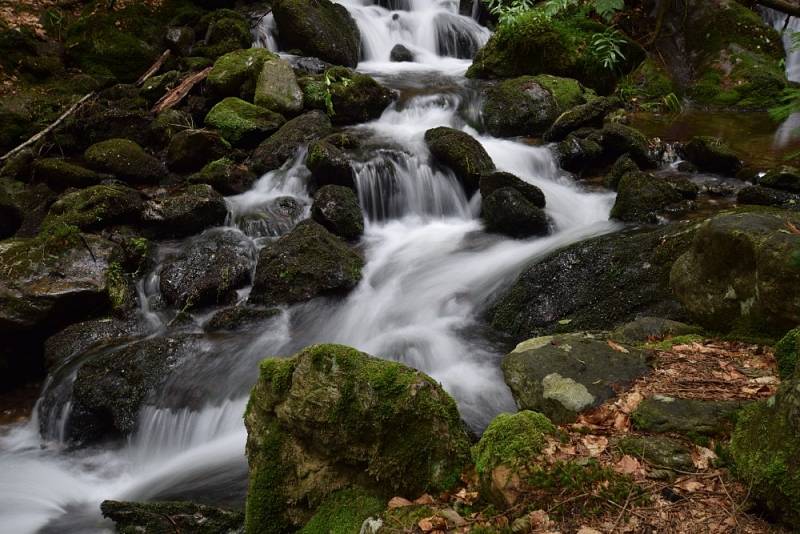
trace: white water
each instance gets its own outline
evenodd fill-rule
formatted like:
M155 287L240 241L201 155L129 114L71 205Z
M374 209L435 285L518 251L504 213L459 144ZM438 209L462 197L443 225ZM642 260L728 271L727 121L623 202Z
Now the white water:
M290 353L313 342L342 342L382 357L400 360L433 375L456 398L465 420L479 430L497 413L514 407L499 370L500 351L482 338L479 316L487 302L529 263L570 243L614 229L608 218L613 195L583 191L561 172L547 148L481 136L466 126L458 110L471 108L462 76L470 61L441 55L436 34L442 27L477 28L473 20L458 16L455 3L409 0L408 7L397 20L388 9L347 2L366 40L364 70L380 74L385 83L401 88L415 87L414 96L387 110L379 120L355 128L368 136L370 148L357 164L359 196L369 218L361 245L367 261L362 282L344 301L317 300L288 308L282 315L232 339L209 339L209 352L219 357L200 361L188 372L171 377L170 386L201 391L202 405L175 406L166 386L141 412L136 433L121 447L70 451L61 443L42 443L36 416L27 425L4 429L0 442L0 532L105 532L110 526L99 518L98 505L104 499L200 498L212 502L240 502L247 474L244 453L245 431L241 417L260 358ZM477 216L480 198L467 199L454 176L432 165L422 137L428 128L443 125L462 128L477 136L498 166L542 188L555 229L550 237L525 240L513 240L485 233ZM228 199L232 223L288 195L307 205L309 198L305 185L308 177L302 150L295 160L261 178L249 192ZM414 48L418 61L411 64L388 63L388 52L397 41ZM484 40L489 32L479 27L471 35ZM153 293L152 281L142 284L142 294ZM160 323L148 306L143 306L154 325Z
M787 15L772 9L762 7L762 15L765 21L782 34L782 41L786 51L785 66L787 79L794 82L800 82L800 49L795 49L792 37L795 32L800 32L800 19L790 16L787 23ZM779 148L785 147L798 138L798 131L800 131L800 113L794 113L783 122L776 132L774 138L774 147Z

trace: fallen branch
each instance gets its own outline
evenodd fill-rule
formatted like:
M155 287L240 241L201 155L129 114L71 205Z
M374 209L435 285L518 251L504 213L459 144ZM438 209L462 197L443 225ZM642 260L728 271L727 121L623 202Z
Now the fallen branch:
M152 76L161 69L166 60L170 57L171 51L167 48L162 54L148 70L137 80L136 85L140 86Z
M46 128L33 136L26 141L10 151L0 158L0 162L7 159L29 146L35 143L45 136L59 125L68 117L78 109L87 101L96 94L92 92L83 97L73 105Z
M171 108L181 101L191 90L195 85L207 77L212 68L207 66L204 70L191 74L183 79L180 83L161 98L153 107L152 112L156 114Z

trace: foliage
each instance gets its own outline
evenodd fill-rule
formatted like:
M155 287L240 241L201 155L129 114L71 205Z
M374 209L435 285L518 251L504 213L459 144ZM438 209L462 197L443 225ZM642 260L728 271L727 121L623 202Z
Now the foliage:
M784 90L783 94L780 99L781 104L768 110L773 120L777 122L781 122L785 120L794 113L800 111L800 88L792 87Z
M608 28L605 32L594 34L591 41L592 54L607 70L613 70L625 57L621 49L626 41L620 32L612 28Z

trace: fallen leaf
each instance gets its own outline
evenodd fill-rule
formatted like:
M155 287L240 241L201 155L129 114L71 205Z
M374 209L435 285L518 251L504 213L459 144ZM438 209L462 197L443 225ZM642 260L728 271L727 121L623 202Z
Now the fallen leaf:
M710 462L716 459L717 455L711 450L705 447L699 446L695 446L691 453L693 464L699 470L704 470L708 469Z
M677 483L676 486L677 487L691 493L691 492L695 492L705 487L705 485L696 480L690 479L686 479Z
M418 498L414 500L413 504L422 505L429 505L434 504L435 501L431 495L427 494L424 494Z
M549 528L552 523L547 513L543 510L540 509L529 513L530 525L533 529L538 529Z
M790 233L797 235L800 235L800 229L791 222L787 220L786 222L786 226Z
M626 454L614 465L614 470L619 473L623 474L632 475L643 472L642 466L638 459Z
M575 533L578 534L602 534L602 532L593 528L586 526L581 526L577 532Z
M594 457L598 456L608 448L608 438L601 436L588 435L581 438L581 442L588 452L590 456Z
M629 353L630 351L626 348L623 346L611 340L607 340L607 344L614 350L618 352L625 353Z
M390 499L388 505L388 509L392 509L409 506L414 504L412 502L402 497L397 496Z

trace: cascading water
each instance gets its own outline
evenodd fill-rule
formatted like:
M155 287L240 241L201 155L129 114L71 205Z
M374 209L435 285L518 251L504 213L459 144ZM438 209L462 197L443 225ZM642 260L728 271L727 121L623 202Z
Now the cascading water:
M794 82L800 82L800 49L796 48L792 37L795 33L800 32L800 18L792 17L769 8L762 7L762 15L765 21L781 33L784 47L786 51L785 66L787 79ZM783 122L776 132L774 138L774 144L777 149L785 147L798 138L798 130L800 130L800 113L794 113Z
M456 2L417 0L382 2L380 6L349 0L341 2L354 14L365 41L363 68L401 92L401 99L374 122L353 127L366 148L355 163L359 197L368 217L362 244L366 260L362 283L344 300L319 299L290 307L244 334L202 336L198 325L169 325L174 311L158 309L158 269L139 283L143 317L152 338L178 330L192 337L194 345L158 393L148 398L133 435L120 446L71 450L64 441L63 424L71 408L66 404L77 364L92 354L73 357L49 379L40 405L48 404L25 425L3 429L0 444L0 530L11 532L108 532L110 524L99 518L98 505L103 499L185 499L240 506L246 486L245 431L241 416L261 358L288 354L314 342L341 342L385 358L396 359L429 373L454 395L467 422L478 431L499 411L515 409L498 367L502 351L481 337L478 316L488 300L530 262L570 243L614 229L608 220L613 194L584 192L557 166L548 148L482 136L470 128L475 106L463 75L470 62L460 58L485 41L489 32L458 12ZM480 198L468 199L453 174L432 165L423 137L428 128L444 125L464 129L479 139L500 169L514 173L544 190L555 231L550 237L516 241L485 233L477 216ZM302 150L293 161L261 178L249 192L229 198L229 225L238 227L258 243L285 232L308 213L307 171ZM388 63L390 49L398 42L415 51L415 63ZM43 443L39 427L48 428L49 441ZM186 244L167 243L162 254ZM200 324L208 315L195 315Z

